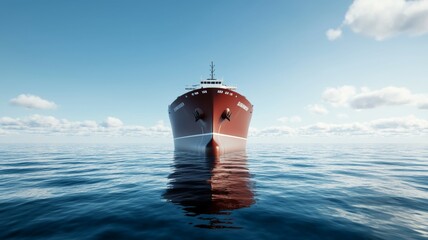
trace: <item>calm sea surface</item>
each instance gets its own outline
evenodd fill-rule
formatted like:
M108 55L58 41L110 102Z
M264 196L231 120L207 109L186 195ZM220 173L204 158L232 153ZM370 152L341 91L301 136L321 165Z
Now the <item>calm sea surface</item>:
M0 148L0 239L229 239L428 239L428 145L255 145L249 145L246 154L233 154L214 159L174 152L171 145L45 145L2 144Z

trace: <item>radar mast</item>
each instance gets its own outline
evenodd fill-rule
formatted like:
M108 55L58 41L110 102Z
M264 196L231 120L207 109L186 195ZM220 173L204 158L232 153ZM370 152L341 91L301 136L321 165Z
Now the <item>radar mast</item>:
M215 68L214 70L215 64L214 66L213 61L211 61L210 68L210 79L207 80L217 80L213 77L215 76L214 71L215 73Z

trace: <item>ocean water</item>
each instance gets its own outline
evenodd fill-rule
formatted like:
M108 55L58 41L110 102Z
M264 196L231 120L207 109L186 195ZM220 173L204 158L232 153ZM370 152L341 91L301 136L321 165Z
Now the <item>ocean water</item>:
M400 145L396 144L352 145L321 144L317 145L249 145L246 153L231 154L215 159L181 153L175 153L171 145L46 145L2 144L0 148L0 239L428 239L428 145Z

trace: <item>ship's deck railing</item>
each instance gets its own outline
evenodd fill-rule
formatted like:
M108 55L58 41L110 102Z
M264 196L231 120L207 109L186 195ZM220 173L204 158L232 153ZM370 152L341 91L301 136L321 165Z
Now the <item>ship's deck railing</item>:
M221 88L231 90L235 90L238 88L235 86L228 86L221 83L222 84L197 84L185 87L185 90L193 90L205 88Z

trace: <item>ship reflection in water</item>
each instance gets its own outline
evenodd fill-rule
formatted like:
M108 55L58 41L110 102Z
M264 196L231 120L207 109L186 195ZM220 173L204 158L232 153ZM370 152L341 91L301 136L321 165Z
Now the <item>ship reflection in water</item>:
M254 196L250 179L250 174L247 167L247 161L245 153L239 153L227 155L223 155L219 157L206 157L184 153L176 152L174 158L174 170L169 176L169 185L164 195L164 198L182 207L186 215L196 217L195 221L191 223L197 227L208 228L239 228L239 226L235 226L231 214L232 210L248 207L254 203Z

